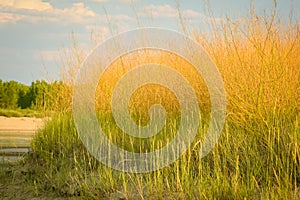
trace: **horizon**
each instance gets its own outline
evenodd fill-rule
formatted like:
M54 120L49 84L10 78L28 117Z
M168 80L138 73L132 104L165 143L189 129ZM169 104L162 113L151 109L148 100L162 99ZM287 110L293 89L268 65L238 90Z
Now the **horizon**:
M111 36L110 28L113 30L113 34L138 28L150 26L177 30L182 32L178 16L176 5L177 1L171 0L162 1L124 0L108 0L68 1L50 0L46 1L38 0L30 0L26 1L16 0L0 1L0 32L1 36L0 43L1 80L6 81L12 80L29 86L33 81L40 80L52 81L60 79L61 66L64 60L64 53L72 49L72 34L73 32L79 47L87 51L91 50L91 31L96 31L102 41ZM242 1L221 1L213 0L209 2L211 10L216 18L221 19L227 16L233 19L237 19L243 17L247 14L250 7L250 1L246 0ZM209 20L209 16L205 12L205 1L192 0L187 2L180 1L180 9L189 25L203 31L207 30L205 20ZM286 1L282 0L277 2L277 8L280 16L287 21L292 8L294 12L294 17L298 21L300 5L300 1ZM273 0L263 1L254 0L253 3L257 13L268 12L273 3Z

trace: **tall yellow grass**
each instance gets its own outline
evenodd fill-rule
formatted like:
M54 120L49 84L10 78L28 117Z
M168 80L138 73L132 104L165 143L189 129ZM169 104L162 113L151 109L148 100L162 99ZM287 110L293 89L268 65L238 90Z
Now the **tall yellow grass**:
M226 89L228 101L228 109L230 117L237 121L244 123L250 119L263 121L267 121L266 118L271 113L279 115L288 115L300 106L300 30L299 21L293 21L286 22L281 19L274 7L269 16L264 15L256 16L253 9L248 17L235 20L227 19L217 26L213 26L213 34L207 36L195 32L193 36L198 42L202 44L212 57L222 74Z
M223 78L227 97L227 116L224 128L218 142L210 153L201 160L199 156L202 139L206 127L205 122L200 124L197 136L188 151L168 167L146 174L134 174L119 172L100 164L84 147L76 130L73 118L70 114L56 116L38 133L33 141L33 150L36 155L32 163L35 168L34 181L38 182L38 188L47 191L51 190L63 195L90 197L96 199L109 196L120 191L129 199L278 199L299 199L300 178L299 174L300 164L299 138L300 84L300 21L285 22L277 15L276 8L268 15L256 16L253 9L247 18L234 20L230 19L220 21L212 20L210 25L211 29L208 33L202 33L182 25L186 33L204 47L218 67ZM191 65L171 53L150 50L130 53L114 61L99 79L95 100L97 112L110 112L110 98L117 81L130 70L140 65L148 63L156 63L169 66L177 71L189 81L196 92L202 112L209 113L210 104L208 91L202 79ZM109 115L98 115L100 125L111 141L124 149L134 152L148 152L160 148L169 142L176 133L179 115L175 114L175 120L169 120L159 137L156 136L147 140L135 140L120 130ZM176 112L180 109L174 94L166 88L156 85L150 84L138 89L131 98L129 104L134 120L147 120L149 106L155 103L161 103L169 113ZM72 87L86 53L74 41L74 50L66 54L64 77L67 90L62 95L65 110L71 111ZM189 34L186 30L193 30Z
M264 119L272 113L279 115L288 115L292 109L297 109L300 105L300 38L299 23L291 21L287 23L281 19L274 8L269 15L256 16L254 10L250 11L248 17L234 20L228 19L221 21L210 21L211 31L205 34L193 30L189 36L202 45L212 58L221 72L224 82L228 100L228 117L233 119L243 124L250 120L268 121ZM99 81L96 98L96 111L110 111L110 99L114 86L121 77L130 70L140 65L154 62L174 68L188 80L196 91L202 111L209 112L209 94L203 80L191 65L178 57L170 53L150 51L136 52L125 55L115 61L105 72ZM140 113L148 113L149 106L154 103L162 103L167 111L178 110L178 103L174 95L165 88L155 85L148 85L138 90L131 99L130 107ZM65 56L63 81L72 87L79 69L87 53L79 47L74 39L74 49ZM70 87L64 94L64 98L68 98L69 106L71 106L71 91Z

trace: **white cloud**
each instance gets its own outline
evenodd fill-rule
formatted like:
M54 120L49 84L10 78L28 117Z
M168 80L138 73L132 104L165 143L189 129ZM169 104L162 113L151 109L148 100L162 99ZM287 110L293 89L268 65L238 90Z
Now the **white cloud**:
M0 13L0 24L3 23L9 22L14 23L20 20L21 18L22 20L22 16L14 15L16 14L6 13Z
M97 14L94 11L87 7L81 2L72 4L72 7L69 7L62 9L53 8L49 3L45 3L38 0L28 0L24 3L16 4L17 0L16 1L10 0L0 0L0 23L7 23L9 22L14 23L18 21L25 21L33 23L44 22L49 22L72 23L86 23L101 22L106 22L106 16ZM131 19L128 15L109 15L110 20L118 20L127 21Z
M169 5L168 4L162 5L156 5L150 4L152 5L145 6L142 11L142 12L139 13L140 16L151 16L155 18L161 17L165 17L172 18L178 16L177 10Z
M3 0L0 3L0 12L1 10L0 18L0 22L4 23L5 22L14 22L22 20L32 22L34 23L42 21L43 22L65 22L69 23L73 22L78 23L84 22L97 15L92 10L88 8L82 3L75 3L69 8L59 9L53 8L49 3L49 6L44 5L43 2L40 4L33 4L40 1L36 0L31 0L26 3L28 4L18 4L9 2L9 3L5 2L5 4Z
M156 5L150 4L152 5L145 6L143 9L143 11L139 13L142 16L151 16L155 18L171 18L178 17L179 14L177 9L167 4L163 5ZM183 10L182 13L185 18L195 18L204 17L204 15L200 13L190 9L186 9L188 10Z
M85 16L94 16L96 15L93 11L86 7L85 6L82 2L78 3L74 3L73 6L74 7L69 8L65 8L63 11L63 13L68 13L68 14L72 13L76 15ZM57 11L59 11L58 9Z
M144 6L142 10L137 14L142 17L150 17L150 16L154 18L178 18L179 16L178 10L170 5L169 4L161 5L155 5L151 4L151 5ZM191 9L187 9L185 10L181 10L181 13L185 19L192 20L209 21L213 20L211 18L199 12L195 11ZM220 22L224 19L220 18L215 18L214 20L217 22Z
M41 0L0 0L0 23L3 23L10 22L14 23L25 18L26 13L24 13L24 11L37 12L52 10L53 8L49 3L40 1ZM22 12L17 14L16 10L22 10Z
M188 9L189 10L184 10L183 13L184 17L191 18L195 18L204 17L204 15L198 12Z
M108 2L112 2L127 3L132 3L138 1L136 0L94 0L92 1L101 3Z
M42 11L52 9L52 6L47 2L43 2L39 0L0 0L0 5L2 6L6 6L18 9L26 9Z

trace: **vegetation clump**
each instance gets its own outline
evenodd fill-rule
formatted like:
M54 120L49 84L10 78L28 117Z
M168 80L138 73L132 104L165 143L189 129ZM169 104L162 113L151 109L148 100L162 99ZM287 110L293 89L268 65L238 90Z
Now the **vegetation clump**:
M71 111L71 104L61 104L63 112L59 112L46 124L45 128L37 133L32 143L33 152L26 159L25 163L30 163L31 169L27 176L29 184L33 182L37 196L49 192L61 197L78 197L90 199L107 198L132 199L293 199L300 199L300 57L300 36L299 21L291 20L289 24L284 24L276 13L276 7L268 15L256 16L252 10L247 18L235 20L228 19L221 22L212 21L210 33L204 34L200 33L193 29L188 34L201 44L210 55L218 67L223 79L228 101L226 121L221 136L213 150L203 159L199 158L201 143L207 129L210 113L207 89L201 78L195 75L193 67L168 53L163 55L150 52L136 56L127 55L115 61L99 80L95 102L99 123L109 139L123 148L133 152L152 151L161 147L175 135L178 127L179 112L180 108L174 95L164 88L156 85L149 85L136 91L130 100L129 105L133 120L144 125L149 121L148 110L152 104L161 103L168 112L169 120L160 134L147 140L134 138L125 134L117 126L110 111L110 100L113 89L118 79L134 66L148 62L158 62L172 67L181 73L191 83L197 94L203 116L200 121L197 137L189 149L176 162L160 170L143 174L134 174L116 171L97 161L84 147L76 130ZM62 102L71 102L73 77L71 73L67 82L68 88L62 93L64 97ZM76 53L74 60L84 60ZM74 72L79 69L70 64Z

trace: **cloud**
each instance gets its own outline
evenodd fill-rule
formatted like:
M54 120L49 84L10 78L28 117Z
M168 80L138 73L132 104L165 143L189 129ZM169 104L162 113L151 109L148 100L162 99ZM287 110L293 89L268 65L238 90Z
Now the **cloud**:
M195 18L204 17L206 16L201 13L188 9L189 10L184 10L183 13L184 16L188 18Z
M152 5L144 6L143 11L139 13L142 16L151 16L155 18L173 18L178 17L179 14L177 9L167 4L163 5L156 5L150 4ZM188 10L183 10L182 13L185 18L195 18L204 17L204 15L198 12L194 11L190 9L186 9Z
M177 10L169 5L168 4L162 5L155 5L151 4L151 5L144 6L143 10L138 14L141 16L151 16L155 18L163 17L172 18L178 16Z
M52 9L52 6L47 2L43 2L39 0L0 0L0 5L3 6L10 7L18 9L26 9L42 11Z
M112 2L127 3L132 3L138 1L136 0L94 0L92 1L102 3L108 2Z
M45 3L38 0L30 0L24 1L25 3L15 3L18 1L6 0L8 1L0 0L0 23L15 23L18 21L24 21L33 23L44 22L59 22L64 24L77 23L82 23L80 24L88 23L101 22L105 22L107 16L97 14L92 10L84 5L85 4L81 2L75 3L70 7L62 9L53 8L49 3ZM109 15L110 20L120 20L127 21L131 19L128 15Z
M11 1L3 3L3 0L0 3L0 12L1 10L0 18L0 22L4 23L7 22L14 22L22 20L34 23L41 22L60 22L73 23L71 22L80 23L85 22L91 18L95 17L97 15L92 10L88 8L82 3L74 3L71 7L62 9L58 9L54 8L49 4L44 4L37 0L32 0L24 1L25 3L17 4L16 1L12 4Z
M0 0L0 23L3 23L10 22L14 23L25 18L26 13L23 13L27 10L31 12L39 12L48 10L52 10L54 8L47 2L43 2L39 0ZM15 11L19 10L23 11L19 13Z
M179 17L179 13L177 9L168 4L162 5L155 5L151 4L143 7L142 11L138 12L139 16L144 17L150 17L150 16L154 18L177 18ZM212 19L204 14L201 13L193 10L191 9L187 9L185 10L181 10L181 13L184 18L190 20L198 20L207 22L212 20ZM224 19L220 18L215 18L214 21L219 22L220 22Z
M93 11L86 7L85 6L82 2L78 3L74 3L72 8L66 8L61 12L65 13L69 13L67 14L73 13L74 15L87 16L94 16L96 15Z
M15 15L10 13L0 13L0 24L3 23L9 22L14 23L15 23L23 18L22 17L22 16Z
M162 18L171 18L178 17L179 14L177 9L167 4L163 5L155 5L151 4L151 5L146 6L143 8L143 12L140 12L141 15L147 16L151 16L157 18L161 17ZM203 17L204 15L198 12L188 9L182 11L183 16L187 18L194 18Z

